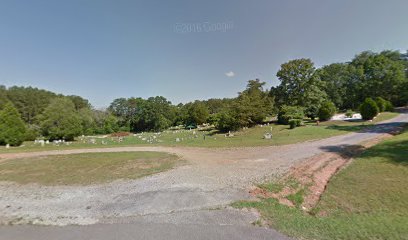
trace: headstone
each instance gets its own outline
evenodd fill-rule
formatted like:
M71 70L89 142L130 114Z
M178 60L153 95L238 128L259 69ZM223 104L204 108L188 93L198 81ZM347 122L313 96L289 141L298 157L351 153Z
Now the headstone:
M270 133L265 133L264 135L264 139L272 139L272 134Z
M180 142L180 139L178 138L177 137L175 141L177 142Z
M10 148L10 144L6 144L6 147L7 149Z

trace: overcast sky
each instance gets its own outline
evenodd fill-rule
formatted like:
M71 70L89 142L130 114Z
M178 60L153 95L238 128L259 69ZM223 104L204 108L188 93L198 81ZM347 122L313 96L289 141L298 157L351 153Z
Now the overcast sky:
M114 99L120 97L145 97L161 95L176 103L216 97L233 97L245 87L247 80L258 78L267 82L268 87L278 84L276 73L281 64L291 59L306 57L312 59L317 66L350 60L355 54L364 50L380 51L386 49L406 51L408 47L408 1L404 0L306 0L288 0L274 1L270 0L190 1L164 0L160 1L86 0L63 0L37 1L0 0L0 84L8 86L17 85L32 86L66 94L73 94L85 97L96 107L107 106Z

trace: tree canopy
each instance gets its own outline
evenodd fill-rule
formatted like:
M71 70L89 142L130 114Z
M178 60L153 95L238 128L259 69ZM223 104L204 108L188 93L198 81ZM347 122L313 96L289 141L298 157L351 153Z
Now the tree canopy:
M378 111L391 111L394 106L405 106L408 102L408 53L387 50L378 53L367 51L358 54L348 62L328 64L317 69L311 59L304 58L291 60L282 64L277 74L278 85L267 89L266 83L258 79L248 81L245 89L232 98L200 100L174 105L163 96L152 97L145 99L139 97L121 98L114 99L107 109L94 109L87 99L74 95L66 96L37 88L13 86L8 88L0 85L1 136L0 143L18 145L25 139L32 140L39 136L49 139L61 139L72 140L78 135L107 134L120 131L138 132L143 131L161 131L172 126L183 125L200 125L206 123L214 124L219 131L229 131L261 124L269 117L278 115L279 122L287 124L293 119L300 120L305 116L312 118L318 117L322 120L328 120L336 110L361 110L368 120ZM15 137L15 140L9 138L5 135ZM11 122L17 123L11 127Z
M20 114L17 110L13 105L13 104L9 102L3 108L0 112L0 144L5 145L3 144L8 144L12 146L18 146L24 141L26 132L26 127L22 119Z

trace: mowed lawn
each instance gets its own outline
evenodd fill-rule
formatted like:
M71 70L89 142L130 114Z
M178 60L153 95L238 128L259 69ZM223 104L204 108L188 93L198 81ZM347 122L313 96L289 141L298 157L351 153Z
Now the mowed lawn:
M358 121L354 122L342 121L332 121L320 123L318 127L315 122L306 122L306 126L290 129L288 125L282 125L272 124L261 127L259 126L235 132L233 137L225 137L225 134L214 131L187 130L175 131L168 130L158 135L151 133L144 133L140 136L132 136L124 137L122 142L115 141L110 138L100 139L96 138L96 144L84 143L80 141L75 142L68 146L64 145L56 146L52 144L42 147L38 144L36 145L32 142L24 142L25 146L7 149L4 147L0 147L0 153L13 152L18 152L41 151L66 149L85 148L99 148L127 146L176 146L199 147L244 147L257 146L280 145L297 143L310 140L316 140L334 136L358 131L371 126L376 123L396 117L398 113L385 112L380 114L374 121L370 122ZM272 139L263 139L264 134L271 131L273 135ZM147 143L144 139L154 138L153 144ZM100 144L105 140L106 145ZM176 142L177 137L180 141Z
M345 169L339 173L331 180L318 205L312 212L314 214L307 214L296 208L291 208L281 205L274 199L263 199L259 202L239 202L234 205L238 207L253 207L258 209L269 224L280 231L289 235L303 239L408 239L408 127L405 132L381 143L369 149L356 159Z
M108 182L118 179L134 179L171 169L177 164L181 163L177 156L169 154L156 152L118 152L114 153L88 153L48 156L6 160L8 161L0 162L0 181L7 181L16 182L21 184L36 183L46 185L83 185Z

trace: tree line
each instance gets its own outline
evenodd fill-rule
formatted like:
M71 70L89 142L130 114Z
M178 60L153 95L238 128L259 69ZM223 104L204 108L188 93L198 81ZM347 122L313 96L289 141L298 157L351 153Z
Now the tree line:
M182 125L189 128L206 123L213 124L219 131L232 131L262 123L270 116L278 116L278 122L296 127L305 116L312 119L327 120L338 110L351 110L360 111L367 120L373 117L379 112L392 109L392 105L401 106L408 104L408 53L387 50L379 53L368 51L358 54L350 62L330 64L317 69L310 59L295 59L282 64L277 74L279 85L266 90L265 83L258 79L248 81L247 87L234 98L212 99L175 105L162 96L151 97L147 99L137 98L117 98L105 110L95 110L87 100L79 96L67 96L31 87L0 87L0 144L20 145L24 140L32 140L41 137L51 140L62 139L69 141L80 135L107 134L120 131L132 132L149 131L161 131L170 127Z

